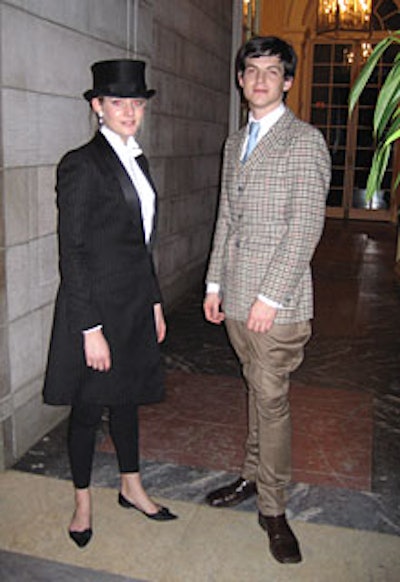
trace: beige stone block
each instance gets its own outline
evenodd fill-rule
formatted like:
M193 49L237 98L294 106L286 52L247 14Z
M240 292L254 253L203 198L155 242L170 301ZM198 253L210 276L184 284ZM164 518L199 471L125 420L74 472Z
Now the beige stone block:
M153 50L153 44L154 40L153 31L153 0L139 0L137 10L135 10L135 2L131 2L130 17L130 28L128 32L130 49L134 55L137 54L142 58L151 62L151 57ZM148 86L152 86L151 70L149 66L146 70L147 82Z
M4 398L9 395L10 391L10 379L9 362L8 339L8 327L4 325L0 325L0 401ZM0 403L0 415L1 417L4 411L1 410L2 405Z
M194 160L193 169L193 182L197 188L201 189L208 187L212 187L212 196L215 197L215 192L218 192L220 183L221 158L222 146L215 154L205 155Z
M43 382L41 377L33 380L23 385L16 390L14 392L12 396L13 402L13 406L14 410L22 408L39 395L41 394L42 386Z
M9 89L3 89L3 140L4 162L5 168L21 166L43 166L56 164L64 153L86 141L92 134L87 104L81 99L76 100Z
M36 204L37 208L37 236L45 236L56 232L57 224L57 212L55 186L56 178L55 174L56 170L54 166L46 166L37 168L37 200Z
M18 168L4 171L4 191L5 231L5 242L7 246L28 242L31 236L31 224L32 220L31 215L32 207L31 205L32 191L35 185L35 177L36 173L34 169Z
M153 111L150 124L151 129L150 134L150 145L149 149L153 156L171 158L178 154L174 149L174 135L173 137L174 129L175 119L161 116L154 111Z
M36 17L30 13L14 9L10 7L4 7L3 14L3 30L5 46L9 47L7 57L4 61L3 68L3 77L5 86L27 90L68 95L77 93L84 83L86 71L78 64L81 59L78 50L79 45L83 48L87 41L71 29L59 26L42 18ZM76 58L71 62L71 53L74 49ZM17 37L19 42L14 42ZM75 66L70 66L73 61Z
M58 270L58 252L57 239L54 234L36 239L26 244L17 245L9 248L7 252L7 284L8 318L12 321L54 300L59 279Z
M25 243L35 238L55 232L56 225L55 182L55 169L52 165L44 167L36 167L10 168L4 171L5 226L5 237L6 245L10 246Z
M208 6L204 3L190 2L185 2L185 9L182 11L182 3L178 0L172 0L168 3L160 2L156 2L154 8L154 18L164 26L175 31L181 36L199 46L208 47L216 54L225 55L229 55L230 39L230 28L229 23L232 16L232 9L231 4L224 2L214 2L214 6ZM227 22L226 28L221 26L221 22Z
M42 389L42 383L38 381L34 381L30 387L25 389L25 393L15 397L14 425L15 437L15 457L20 458L28 449L62 420L68 412L69 407L51 407L43 404L41 391ZM30 399L25 399L30 392L32 395Z
M173 28L169 28L163 20L156 20L154 23L154 37L153 58L152 63L154 68L159 69L163 72L168 71L173 73L174 69L178 74L178 78L182 78L184 43L180 41L179 37L175 32Z
M89 0L10 0L7 4L22 8L28 12L31 21L48 21L57 29L74 29L85 35L123 46L125 46L126 34L127 12L128 7L133 5L134 0Z
M8 319L11 321L29 312L31 303L30 292L31 287L30 282L30 275L31 269L30 258L30 244L26 243L10 247L7 251L6 257L7 287Z
M30 296L31 300L30 305L30 309L36 309L45 305L54 300L55 295L59 280L58 267L58 247L56 235L50 235L32 241L30 245Z
M9 343L10 375L11 389L13 393L20 387L38 378L43 372L42 364L43 360L41 345L42 334L40 310L36 310L10 323L9 328Z
M6 256L5 249L0 247L0 326L4 325L8 321L7 304L6 274Z
M150 162L150 169L152 177L156 187L159 201L164 197L165 193L165 184L166 176L169 172L169 164L165 159L153 156L150 156L149 160Z

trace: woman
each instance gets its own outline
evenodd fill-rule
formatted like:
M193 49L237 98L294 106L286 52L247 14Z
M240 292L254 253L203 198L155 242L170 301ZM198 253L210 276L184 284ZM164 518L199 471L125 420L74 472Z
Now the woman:
M158 342L163 341L166 331L159 288L152 261L151 248L156 211L156 196L147 161L134 137L142 122L148 100L156 91L146 89L144 61L125 60L100 61L92 66L93 88L84 94L98 118L100 129L88 144L66 154L59 164L57 178L58 227L61 281L57 297L44 389L44 402L51 405L71 405L68 438L68 449L75 492L75 509L69 528L69 535L79 547L84 547L92 538L90 480L96 432L105 405L109 408L110 431L115 447L121 475L121 488L117 501L122 507L137 509L150 519L164 521L176 518L169 510L154 503L142 487L139 470L137 405L161 401L163 389Z

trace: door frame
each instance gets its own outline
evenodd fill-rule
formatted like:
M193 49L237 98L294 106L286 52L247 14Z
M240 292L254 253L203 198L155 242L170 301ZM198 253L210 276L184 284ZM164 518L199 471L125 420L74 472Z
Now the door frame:
M353 115L347 124L347 131L345 161L345 171L343 187L343 196L341 206L326 206L326 216L334 218L346 218L358 220L367 220L397 222L400 193L400 186L396 192L391 191L390 204L388 209L352 208L353 193L354 160L356 152L356 145L358 122L358 103ZM351 39L347 34L337 33L333 35L329 34L319 36L313 35L309 40L309 62L307 66L309 81L306 85L306 107L307 119L311 119L312 84L314 49L314 44L351 44L356 45L367 40L372 44L376 44L386 36L385 32L380 31L372 34L368 39L355 34ZM399 144L395 142L393 150L393 160L392 164L393 172L392 186L400 168L400 149ZM351 71L350 83L353 84L362 66L362 62L357 62Z

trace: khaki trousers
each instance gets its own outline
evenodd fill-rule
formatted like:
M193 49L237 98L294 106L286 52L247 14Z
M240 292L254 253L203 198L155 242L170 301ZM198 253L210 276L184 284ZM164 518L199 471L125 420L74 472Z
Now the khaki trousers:
M304 354L304 347L311 335L311 325L309 321L283 325L275 324L268 333L261 334L247 330L246 323L227 319L226 325L230 340L239 358L248 390L248 431L242 477L256 482L258 494L258 509L263 515L274 516L285 513L286 501L286 488L291 478L291 430L290 409L288 397L289 389L289 375L301 364Z

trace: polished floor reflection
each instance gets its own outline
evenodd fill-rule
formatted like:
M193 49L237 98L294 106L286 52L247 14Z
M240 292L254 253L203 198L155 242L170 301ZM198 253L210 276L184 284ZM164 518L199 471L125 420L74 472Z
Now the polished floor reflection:
M240 473L243 456L243 445L246 435L246 397L242 380L227 376L194 374L178 371L170 371L167 377L168 398L166 402L156 407L144 408L141 412L141 444L143 457L154 461ZM321 391L318 387L292 384L291 401L293 424L293 481L318 485L328 485L369 491L371 487L372 412L372 399L369 394L332 389ZM110 453L113 449L107 433L99 444L99 450Z

